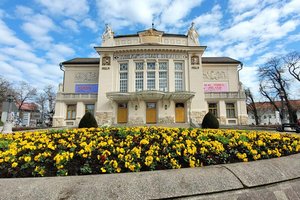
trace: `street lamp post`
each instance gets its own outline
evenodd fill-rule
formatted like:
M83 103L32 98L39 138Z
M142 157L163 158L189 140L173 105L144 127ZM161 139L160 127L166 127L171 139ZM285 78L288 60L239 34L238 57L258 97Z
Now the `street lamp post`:
M8 95L7 98L7 100L9 104L8 107L9 105L7 117L5 122L4 125L2 133L12 133L13 119L14 121L12 113L12 103L14 99L12 95Z

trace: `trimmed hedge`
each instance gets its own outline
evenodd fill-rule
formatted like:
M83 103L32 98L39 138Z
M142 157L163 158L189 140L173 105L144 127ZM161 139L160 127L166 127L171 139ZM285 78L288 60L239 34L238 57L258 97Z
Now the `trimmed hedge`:
M219 127L219 122L215 116L210 112L208 112L203 119L202 124L202 128L207 128L218 129Z
M89 128L96 127L94 128L98 127L97 121L96 120L93 115L89 112L87 112L82 118L80 121L79 126L77 127L82 128Z

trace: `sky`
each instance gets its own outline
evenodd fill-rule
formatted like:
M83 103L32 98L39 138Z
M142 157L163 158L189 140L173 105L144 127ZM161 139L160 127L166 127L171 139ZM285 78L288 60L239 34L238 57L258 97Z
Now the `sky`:
M204 56L227 56L239 60L244 64L240 74L241 81L245 87L249 87L254 93L258 95L258 82L256 72L257 68L272 57L284 55L293 51L300 51L300 0L178 0L54 0L0 0L0 75L14 83L23 80L40 89L49 84L56 86L63 81L63 73L59 67L59 63L77 57L99 57L93 47L101 45L101 39L106 23L111 26L116 35L131 34L150 28L153 21L155 29L170 33L186 34L190 25L193 21L199 34L200 45L207 46ZM294 82L291 86L291 98L300 98L300 83Z

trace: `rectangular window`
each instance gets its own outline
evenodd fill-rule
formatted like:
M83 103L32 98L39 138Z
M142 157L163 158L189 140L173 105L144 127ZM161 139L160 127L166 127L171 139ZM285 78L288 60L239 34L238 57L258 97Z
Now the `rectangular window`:
M120 92L127 92L128 90L128 63L121 63L120 66Z
M72 120L76 119L76 105L67 105L67 115L66 119L71 120Z
M152 72L152 71L149 72L148 70L147 75L147 90L154 90L155 88L155 71Z
M183 77L183 63L175 63L175 91L182 91L184 90Z
M144 78L144 63L142 62L136 62L135 65L136 63L136 68L135 81L135 85L136 91L141 91L143 90Z
M218 111L217 104L215 103L209 103L208 106L209 112L210 112L216 117L218 117Z
M136 91L142 91L143 89L143 83L144 83L143 79L144 75L142 70L141 72L136 72L136 78L135 76L136 80L135 78L136 87Z
M167 62L160 62L159 65L159 90L162 91L168 91L168 67Z
M94 113L95 105L93 104L86 104L85 107L85 113L89 112L94 115Z
M156 79L155 74L155 62L148 62L147 65L147 90L155 90L155 77Z
M235 118L235 107L234 103L226 103L226 112L227 118Z

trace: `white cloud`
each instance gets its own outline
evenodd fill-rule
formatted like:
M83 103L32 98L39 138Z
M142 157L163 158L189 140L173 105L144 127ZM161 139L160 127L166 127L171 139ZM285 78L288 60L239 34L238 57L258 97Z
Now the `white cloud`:
M174 1L168 0L155 0L151 1L143 0L130 0L126 1L120 0L116 0L112 1L108 0L98 0L97 3L98 13L102 21L106 23L110 23L114 30L118 30L130 26L130 28L134 28L138 24L140 24L146 28L150 28L152 22L155 22L155 27L162 30L166 31L166 29L174 28L180 28L186 25L185 19L194 7L195 8L201 4L202 0L178 0Z
M289 2L283 6L282 11L282 15L287 15L293 13L299 16L300 12L300 1L298 0L293 0Z
M22 25L22 29L35 41L39 44L37 45L42 45L44 48L47 44L48 46L53 40L53 39L48 33L51 31L55 31L58 29L56 25L54 23L52 19L44 15L40 14L38 14L34 15L25 17L26 22Z
M221 8L219 5L215 5L212 9L213 10L209 13L204 14L197 17L193 20L198 28L198 33L200 34L200 38L203 35L212 35L216 34L220 31L220 27L222 16Z
M46 57L50 59L52 62L53 63L57 64L65 60L65 57L68 57L74 55L75 51L66 45L62 44L56 44L52 46L50 50L46 53Z
M30 8L25 6L19 5L17 5L16 8L15 13L17 16L26 17L34 14L34 11Z
M81 24L84 26L89 28L95 32L98 30L96 23L96 22L89 18L87 18L83 20Z
M258 96L259 92L259 81L257 75L256 76L258 67L256 66L245 66L247 67L243 67L243 69L239 72L240 74L240 80L246 88L250 88L251 92L256 96Z
M5 21L0 20L0 36L1 34L0 40L0 44L4 45L15 46L16 46L23 49L24 50L29 50L30 48L30 46L25 43L21 40L16 37L14 32L3 22Z
M170 3L161 14L161 21L163 24L167 24L172 26L176 26L176 24L185 18L191 11L194 8L201 5L202 1L203 0L175 0Z
M55 15L55 16L59 15L70 17L76 19L81 19L85 17L85 16L89 11L89 6L87 1L85 0L70 0L66 1L58 0L34 0L38 3L45 7L49 13Z
M79 28L77 23L76 21L71 19L66 19L68 20L65 20L62 22L64 26L68 29L70 29L75 32L77 33L79 32Z

